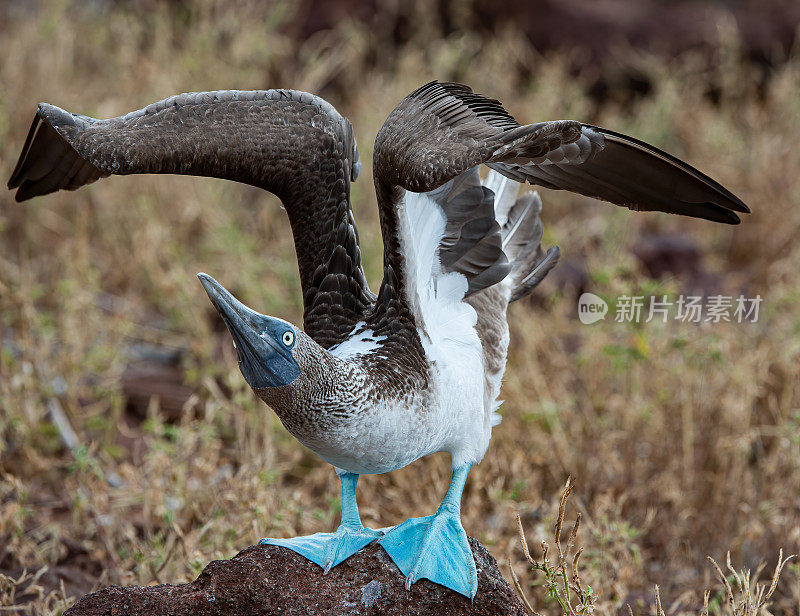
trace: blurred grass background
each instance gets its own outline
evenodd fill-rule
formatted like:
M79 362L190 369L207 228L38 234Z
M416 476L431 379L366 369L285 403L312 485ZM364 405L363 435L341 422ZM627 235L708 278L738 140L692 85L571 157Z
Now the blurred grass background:
M368 278L378 288L381 250L371 178L371 144L382 122L400 98L429 79L457 80L498 98L523 122L574 117L652 142L702 169L740 196L754 211L736 229L658 214L640 215L568 194L542 190L546 243L561 245L563 261L533 297L511 308L512 343L500 424L484 461L472 471L464 499L464 527L502 561L510 558L537 610L557 611L535 576L528 575L517 542L514 515L519 510L532 547L550 536L561 487L570 473L577 479L574 505L582 515L582 575L598 595L598 613L653 613L652 585L659 584L667 613L698 613L704 588L716 588L707 554L722 562L728 549L737 568L774 562L779 548L796 554L800 540L800 273L800 181L800 57L793 46L799 17L794 3L512 2L505 12L486 2L266 3L47 0L0 3L0 176L9 177L39 100L96 117L112 117L181 91L286 87L318 92L353 121L365 167L352 193ZM288 536L332 529L339 520L338 482L330 468L298 444L242 381L229 340L193 274L207 270L256 309L300 323L302 306L289 227L276 199L256 189L215 180L145 176L108 179L74 193L61 193L18 206L10 192L0 192L0 605L34 613L57 613L97 585L190 581L211 559L229 557L264 536ZM582 289L607 297L690 293L763 296L758 323L579 324L575 300ZM446 488L450 461L440 454L388 475L361 478L360 503L365 524L381 527L433 511ZM800 580L796 566L782 576L772 613L798 613ZM719 587L712 592L712 611L724 603Z

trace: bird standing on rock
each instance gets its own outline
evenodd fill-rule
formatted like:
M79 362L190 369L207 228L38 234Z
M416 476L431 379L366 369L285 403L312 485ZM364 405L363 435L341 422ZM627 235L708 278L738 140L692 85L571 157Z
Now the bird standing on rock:
M117 118L98 120L41 103L9 184L19 201L63 189L72 190L111 174L162 173L218 177L254 185L276 194L284 204L293 232L304 299L304 329L246 307L207 274L197 275L233 337L243 377L297 439L335 467L342 484L342 521L336 532L262 542L291 548L327 570L377 539L407 579L407 587L424 577L472 598L477 591L477 572L460 518L460 502L468 471L486 453L492 428L499 423L498 401L509 339L505 312L509 303L528 294L557 262L558 248L542 249L541 203L536 193L519 194L520 182L576 192L637 210L668 212L736 225L747 207L728 190L684 162L638 140L605 129L569 120L520 125L497 101L474 93L468 86L433 81L417 89L398 104L378 133L374 151L374 178L384 246L384 276L376 296L367 285L350 200L350 184L357 179L361 166L351 123L320 97L293 90L226 91L180 94ZM453 473L447 494L434 515L411 519L384 532L363 527L355 500L358 475L389 472L439 450L451 454ZM480 180L479 165L489 166L488 178Z

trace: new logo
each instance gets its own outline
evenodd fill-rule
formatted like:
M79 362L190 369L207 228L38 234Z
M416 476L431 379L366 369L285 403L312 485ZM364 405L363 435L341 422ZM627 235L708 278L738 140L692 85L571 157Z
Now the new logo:
M608 311L608 305L602 298L592 293L585 292L581 295L578 301L578 314L580 321L584 324L592 324L604 318Z

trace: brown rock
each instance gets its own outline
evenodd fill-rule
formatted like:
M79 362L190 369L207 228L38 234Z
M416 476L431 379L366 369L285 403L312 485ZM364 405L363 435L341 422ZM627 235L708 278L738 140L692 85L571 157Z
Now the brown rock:
M288 549L275 546L255 546L245 549L228 561L212 561L195 581L187 584L144 587L110 587L82 598L65 616L133 615L138 616L196 616L234 614L238 616L299 615L369 615L446 616L458 614L520 616L525 614L524 608L498 569L496 561L477 541L470 539L478 570L478 592L473 602L454 592L423 579L406 592L403 576L380 547L374 543L324 575L319 567Z

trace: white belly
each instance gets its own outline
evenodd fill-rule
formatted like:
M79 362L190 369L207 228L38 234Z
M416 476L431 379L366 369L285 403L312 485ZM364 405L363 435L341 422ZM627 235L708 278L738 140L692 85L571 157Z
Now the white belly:
M404 399L386 401L364 408L318 439L300 438L303 443L328 462L339 468L358 474L372 474L388 472L405 466L421 457L440 451L450 452L454 466L479 462L487 449L491 430L490 413L487 409L482 351L475 329L450 328L458 335L432 335L423 337L423 347L433 366L428 390L412 393Z

